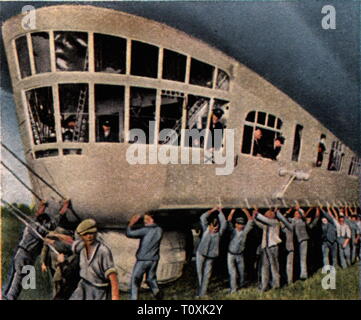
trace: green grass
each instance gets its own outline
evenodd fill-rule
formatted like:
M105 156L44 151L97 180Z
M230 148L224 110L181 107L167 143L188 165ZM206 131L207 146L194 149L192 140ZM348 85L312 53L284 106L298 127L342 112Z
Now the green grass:
M290 285L280 289L261 292L254 284L233 294L228 294L228 279L226 275L218 276L214 275L211 280L209 286L207 299L216 300L256 300L260 299L271 300L336 300L345 300L360 299L360 262L347 269L337 268L336 281L336 290L324 290L321 285L321 281L325 276L320 270L305 281L298 281ZM2 253L2 284L6 283L12 257L23 228L21 225L6 209L2 209L2 241L1 245ZM194 300L196 295L197 285L196 270L193 262L187 265L181 278L174 282L161 287L164 293L164 298L171 300ZM19 298L22 300L36 300L51 299L51 283L49 274L44 274L40 272L39 260L36 264L37 286L37 290L23 290ZM140 299L154 299L148 290L142 290L140 293ZM31 214L31 209L25 206L18 206L25 212ZM129 293L121 293L121 299L129 299Z
M2 281L2 286L6 285L11 263L11 261L16 247L21 237L23 226L7 209L2 207L1 210L1 227L2 225L1 235L2 275L1 273ZM51 299L51 293L52 291L49 273L41 273L40 268L39 260L38 258L35 265L36 271L36 290L29 289L22 291L19 297L19 300L36 300ZM33 215L32 209L25 205L19 205L18 208L29 215Z
M322 288L321 282L325 275L320 270L305 281L300 280L290 285L282 287L281 289L270 290L266 292L261 292L255 284L231 294L228 291L228 278L211 277L207 299L214 300L306 300L349 300L360 299L360 264L358 263L347 269L336 268L336 290L326 290ZM173 283L163 287L165 299L175 300L180 299L191 300L195 299L197 283L195 267L191 265L186 268L182 278ZM148 291L141 294L141 299L152 299L152 296Z

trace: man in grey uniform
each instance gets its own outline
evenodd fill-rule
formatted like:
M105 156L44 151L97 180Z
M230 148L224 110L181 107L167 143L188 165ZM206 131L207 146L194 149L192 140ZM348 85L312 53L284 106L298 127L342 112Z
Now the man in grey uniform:
M126 231L126 237L140 239L139 247L136 254L136 258L137 260L132 273L131 284L131 300L138 300L138 291L145 273L146 275L146 281L152 291L153 295L158 299L163 298L158 286L156 273L159 260L160 243L162 238L163 232L161 227L154 222L154 215L151 211L144 215L144 226L138 229L132 229L133 225L138 222L141 216L140 215L136 215L131 218Z
M306 223L306 218L308 214L313 208L310 208L306 214L304 212L300 207L297 201L296 203L294 216L291 220L294 227L294 231L298 245L300 262L300 270L301 268L300 276L300 280L304 280L308 278L307 264L307 260L308 242L310 238L308 232L308 228L313 228L317 224L318 220L318 216L310 223Z
M261 290L265 292L268 288L270 280L270 270L272 277L272 288L280 288L279 260L278 262L278 246L281 242L281 239L279 237L280 225L279 221L275 219L276 215L270 208L264 215L259 214L256 209L254 213L255 221L256 225L263 230L261 246L261 256L262 261L261 272Z
M337 223L333 217L330 213L330 209L329 206L327 211L320 208L323 215L322 222L322 248L323 262L323 266L330 265L330 258L331 256L332 266L336 267L337 262L337 230L336 223Z
M346 267L351 265L350 252L351 229L349 227L345 222L345 218L342 212L338 213L336 209L332 206L331 209L334 215L334 218L337 219L336 225L338 232L338 247L340 262L341 267L345 269Z
M345 221L351 230L350 252L350 258L353 265L356 261L356 251L357 243L360 237L360 232L358 226L356 222L357 219L356 215L353 214L351 210L350 209L351 216L349 215L348 206L346 205L342 212L345 214Z
M219 249L220 239L227 227L226 219L220 207L217 206L212 209L202 214L200 218L202 230L203 232L201 240L197 249L196 258L196 263L199 287L197 296L202 297L206 295L209 279L210 279L214 260L219 256ZM218 214L216 217L213 213L218 210Z
M233 226L232 221L235 211L235 209L232 209L230 214L228 217L228 227L231 233L230 240L228 248L227 261L228 269L230 280L230 292L232 293L236 292L237 288L237 272L238 270L239 284L239 288L242 288L244 285L244 258L243 254L248 233L252 229L253 225L253 218L249 219L247 223L243 217L237 217L235 220L235 226Z
M294 250L294 226L292 222L291 218L287 218L283 216L280 210L277 210L276 215L277 219L281 222L281 229L284 233L286 237L285 250L286 248L286 267L287 283L290 284L293 282Z
M22 286L22 280L25 275L22 271L24 266L29 265L34 265L36 258L40 254L43 244L42 239L33 231L36 230L43 238L50 231L55 229L62 215L66 210L64 209L66 205L64 204L60 211L52 210L52 211L48 209L47 202L41 201L34 221L29 223L29 225L25 227L22 237L19 243L14 256L12 269L8 283L4 291L4 298L10 300L16 300L21 292ZM56 212L60 214L55 214Z
M97 239L97 229L96 222L92 219L86 219L79 224L76 231L82 240L73 241L72 236L62 235L58 234L58 237L72 244L72 248L73 252L79 255L80 276L80 280L77 287L71 296L69 300L107 300L111 298L113 300L119 300L119 287L117 275L117 271L114 264L111 250L103 243ZM60 263L64 262L64 255L60 253L59 258Z

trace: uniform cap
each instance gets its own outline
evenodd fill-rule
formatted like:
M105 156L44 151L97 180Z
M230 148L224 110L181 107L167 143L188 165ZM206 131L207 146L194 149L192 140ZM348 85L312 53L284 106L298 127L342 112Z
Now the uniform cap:
M213 110L213 114L219 119L223 116L224 112L222 109L216 108L218 109Z
M83 235L87 233L93 233L97 232L96 221L92 219L85 219L87 220L83 220L78 226L76 230L76 231L79 235Z
M239 217L235 219L235 222L239 224L245 224L245 219L241 217Z

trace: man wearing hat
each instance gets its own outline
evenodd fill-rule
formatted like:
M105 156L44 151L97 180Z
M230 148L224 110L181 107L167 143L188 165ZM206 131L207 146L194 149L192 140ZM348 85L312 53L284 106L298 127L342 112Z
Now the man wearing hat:
M273 160L277 160L277 158L280 152L283 145L284 145L285 139L283 136L278 136L274 141L273 145L268 146L266 149L267 150L264 155L264 157L269 158Z
M97 140L97 141L102 142L119 142L119 139L116 134L112 128L111 122L109 119L105 119L104 121L103 119L102 125L100 129L99 137Z
M103 243L97 239L97 228L95 220L91 219L86 219L79 224L76 230L81 239L73 242L72 238L64 235L62 236L63 240L68 239L69 243L72 243L72 248L73 252L79 255L80 276L80 280L77 287L71 296L69 300L107 300L111 298L113 300L119 300L119 287L117 275L117 271L114 264L111 250ZM59 257L59 262L64 262L64 255L60 254Z
M200 218L203 234L196 253L196 263L199 287L197 296L201 297L206 295L209 279L210 279L214 260L219 256L219 249L220 239L227 227L227 223L221 208L217 206L212 209L202 214Z
M236 209L232 209L230 214L228 217L228 227L230 231L230 240L228 248L227 261L228 269L230 280L230 292L232 293L236 292L237 288L237 272L238 270L239 284L239 288L242 288L244 285L244 271L245 267L244 262L244 257L243 255L245 247L247 236L253 226L253 218L249 219L247 223L243 217L237 217L235 220L235 224L233 227L232 220Z
M223 133L223 125L220 121L224 113L223 109L217 108L213 110L212 117L209 130L209 135L207 148L209 149L218 150L222 147Z
M63 131L62 138L63 136L63 142L72 142L73 140L74 132L77 122L76 116L74 115L70 115L64 120Z
M155 223L153 212L149 212L144 215L143 222L144 220L144 226L135 230L133 227L140 219L141 215L134 215L129 222L126 232L126 236L130 238L140 239L139 247L136 254L136 258L137 260L132 273L131 284L131 300L138 300L138 291L142 281L144 274L146 274L146 281L152 291L153 295L158 299L163 298L158 286L156 274L159 259L160 243L162 238L163 232L161 227Z

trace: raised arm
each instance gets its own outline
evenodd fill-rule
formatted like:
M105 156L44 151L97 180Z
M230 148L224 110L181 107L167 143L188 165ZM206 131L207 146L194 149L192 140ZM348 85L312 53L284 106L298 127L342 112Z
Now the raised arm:
M220 227L220 231L219 231L221 235L224 233L227 227L227 222L223 212L221 208L219 208L219 215Z
M289 231L292 231L293 229L293 225L284 217L280 211L281 210L277 210L276 215L277 219L282 222Z
M317 224L319 220L320 214L320 209L318 208L316 208L316 213L315 217L311 223L309 224L309 228L312 229L315 227L316 227Z
M328 221L328 222L333 224L334 226L335 224L335 220L331 213L331 211L329 207L328 206L328 210L327 211L323 210L324 209L320 207L320 209L323 215Z
M247 216L248 220L252 220L253 219L250 213L247 208L242 208L242 210L245 214Z
M136 224L139 220L141 216L139 214L135 214L130 220L126 230L126 236L129 238L140 238L144 236L145 236L146 232L145 228L141 228L133 230L132 228L134 224Z
M233 208L230 213L227 219L229 221L227 222L232 222L233 217L236 210L237 209Z
M304 215L306 218L308 216L310 212L314 209L314 207L310 207L306 212Z
M339 215L338 216L337 208L336 208L333 206L332 205L331 209L333 213L335 218L338 219Z
M38 216L44 213L46 208L46 204L47 204L45 200L41 200L39 204L39 206L36 212L36 216Z
M256 216L256 220L257 220L263 224L265 225L272 226L276 226L278 222L276 219L270 219L260 214L257 214Z

